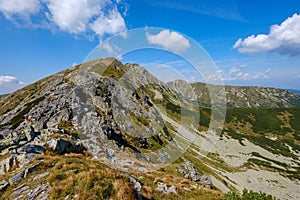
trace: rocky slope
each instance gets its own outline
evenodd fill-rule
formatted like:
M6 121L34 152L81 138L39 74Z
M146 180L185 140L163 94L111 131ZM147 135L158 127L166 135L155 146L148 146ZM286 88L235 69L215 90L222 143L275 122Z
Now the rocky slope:
M230 108L274 108L291 107L295 107L300 106L300 95L290 91L281 89L264 87L258 87L236 86L225 86L225 90L227 105ZM195 83L191 85L195 90L195 92L201 102L210 102L210 94L207 85L203 83ZM216 85L211 87L217 87Z
M123 64L113 58L105 58L82 64L48 77L11 94L0 97L0 199L99 199L219 199L225 193L231 191L241 192L244 188L271 194L281 199L298 199L300 183L299 138L300 128L295 121L299 120L299 108L283 108L298 105L299 96L275 89L257 89L260 93L225 91L236 96L244 93L248 99L254 95L263 101L264 95L272 99L266 104L256 101L250 104L251 110L230 109L220 138L217 130L222 130L222 124L218 119L211 121L211 112L208 98L204 98L205 88L180 81L166 84L161 82L140 66L133 64ZM272 119L276 126L261 127L258 122L265 124ZM234 102L232 107L248 107L248 103ZM267 107L271 110L256 110L252 107ZM275 111L269 107L282 107ZM278 102L284 96L283 104ZM262 118L270 114L272 118Z

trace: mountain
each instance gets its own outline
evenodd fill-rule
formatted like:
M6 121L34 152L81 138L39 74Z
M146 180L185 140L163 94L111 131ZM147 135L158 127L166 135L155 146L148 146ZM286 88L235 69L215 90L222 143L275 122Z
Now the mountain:
M300 95L300 91L299 90L289 89L288 90L296 94Z
M139 65L133 64L123 64L113 58L103 58L78 65L48 77L8 95L0 96L0 199L148 199L230 199L242 192L240 198L272 199L271 194L280 199L299 199L300 173L300 128L298 122L300 118L299 96L284 90L270 88L226 87L224 92L220 86L211 86L215 96L214 104L210 103L207 87L201 83L191 85L181 80L164 84ZM228 102L227 115L218 98L222 92L227 95Z
M261 87L237 86L224 86L226 96L227 106L230 108L271 108L294 107L300 107L300 96L288 90L279 89L275 88ZM195 83L191 85L195 90L195 91L201 102L210 101L210 95L208 85L203 83ZM213 87L219 87L217 86L210 86ZM216 98L218 97L216 94Z

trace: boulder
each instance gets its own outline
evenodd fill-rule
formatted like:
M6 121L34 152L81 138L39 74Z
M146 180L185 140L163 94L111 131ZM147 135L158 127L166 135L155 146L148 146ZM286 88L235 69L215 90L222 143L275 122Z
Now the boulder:
M24 146L23 147L22 145L21 150L24 152L28 154L30 153L37 154L43 154L46 150L46 148L42 146L38 145L29 144Z
M142 199L141 193L142 189L142 187L141 183L137 181L134 177L130 176L128 176L128 178L129 182L133 184L134 189L135 193L138 198L138 199Z
M9 182L8 182L5 180L4 180L0 182L0 191L4 190L9 186Z
M185 162L185 164L183 165L187 171L187 174L183 175L187 178L191 180L196 182L200 181L200 177L199 173L195 167L191 162ZM188 173L188 177L187 175Z
M167 194L171 192L175 194L177 194L177 190L175 186L171 185L173 186L168 187L165 183L160 182L156 183L158 184L158 187L155 189L164 193L168 193Z
M86 149L82 144L78 142L70 141L60 138L56 139L53 139L48 142L48 144L53 150L55 152L59 154L74 153L83 153L84 149L85 151Z
M203 186L207 188L211 188L212 181L210 177L209 176L205 174L206 175L202 175L200 178L200 181L199 181Z

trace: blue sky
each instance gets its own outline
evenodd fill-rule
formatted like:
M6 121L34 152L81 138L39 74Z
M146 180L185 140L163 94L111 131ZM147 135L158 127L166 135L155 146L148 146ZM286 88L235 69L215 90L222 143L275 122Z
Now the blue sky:
M258 85L283 88L300 89L300 1L296 0L283 1L275 0L270 1L246 0L131 0L0 0L0 93L7 93L78 63L82 63L92 49L109 37L117 33L137 28L150 27L160 27L176 31L179 36L188 36L200 44L212 58L218 68L218 72L225 84L234 85ZM135 62L149 67L154 63L164 66L175 68L179 73L183 73L188 81L198 81L193 78L193 71L175 56L167 56L163 54L145 51L145 52L130 53L122 58L123 62ZM185 44L179 42L176 47ZM164 33L171 35L173 31ZM151 56L144 56L146 52Z

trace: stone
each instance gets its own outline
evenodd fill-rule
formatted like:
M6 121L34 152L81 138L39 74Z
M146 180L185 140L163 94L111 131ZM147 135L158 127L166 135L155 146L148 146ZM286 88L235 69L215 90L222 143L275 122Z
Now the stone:
M108 159L111 160L114 158L114 153L115 153L113 149L109 148L106 149L106 154Z
M168 187L165 183L160 182L156 183L158 184L158 187L155 189L164 193L168 193L166 194L173 192L171 193L177 194L177 190L175 186L171 185L173 186Z
M10 185L14 185L13 184L20 181L21 179L26 178L29 173L34 172L32 171L44 161L41 161L36 164L26 169L15 176L9 179L9 180Z
M138 199L142 199L141 193L142 189L142 187L141 183L137 181L134 177L130 176L128 176L128 178L129 182L133 184L134 190L138 198Z
M48 142L48 144L53 150L55 152L59 154L74 153L83 153L84 149L85 151L86 149L81 143L72 141L68 141L64 139L59 138L57 139L53 139Z
M10 183L5 180L4 180L0 182L0 191L2 191L6 189L9 185L9 184Z
M30 153L37 154L43 154L46 150L46 148L42 146L38 145L29 144L24 146L23 147L22 145L21 150L24 152L28 154Z
M199 181L203 186L207 188L211 188L212 181L210 177L207 175L203 175L200 177L200 181Z
M48 199L48 193L49 187L46 185L40 185L31 190L28 194L28 200L36 200L34 199L44 200Z
M183 175L187 178L191 180L196 182L200 181L200 177L199 173L196 169L194 165L190 162L185 162L184 166L187 171L187 174ZM188 173L188 177L187 175Z
M24 178L25 172L26 171L22 171L22 172L9 179L10 186L11 185L12 185L17 182L18 182L22 179Z
M26 178L28 174L33 172L39 165L43 163L43 160L40 161L34 165L28 168L24 171L24 178Z
M25 135L27 139L27 141L32 141L33 140L35 136L35 132L33 127L31 126L27 129L25 129Z

